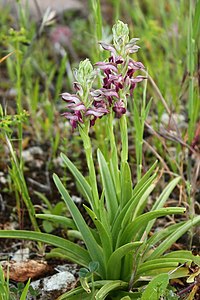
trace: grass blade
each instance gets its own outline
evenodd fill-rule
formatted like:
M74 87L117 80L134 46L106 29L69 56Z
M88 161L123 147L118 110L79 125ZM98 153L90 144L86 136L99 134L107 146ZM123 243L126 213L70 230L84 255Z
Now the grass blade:
M30 277L29 279L25 286L21 295L20 300L26 300L27 299L27 295L29 290L30 282Z

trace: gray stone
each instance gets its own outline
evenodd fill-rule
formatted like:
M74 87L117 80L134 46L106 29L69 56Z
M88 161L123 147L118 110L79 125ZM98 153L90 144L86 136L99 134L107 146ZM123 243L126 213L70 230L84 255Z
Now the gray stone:
M57 295L56 292L60 294L65 292L75 287L76 281L76 280L73 274L67 271L63 271L65 272L60 272L54 275L32 282L31 285L33 289L39 291L39 299L46 300L53 299L51 298L53 295ZM32 299L31 297L28 299Z

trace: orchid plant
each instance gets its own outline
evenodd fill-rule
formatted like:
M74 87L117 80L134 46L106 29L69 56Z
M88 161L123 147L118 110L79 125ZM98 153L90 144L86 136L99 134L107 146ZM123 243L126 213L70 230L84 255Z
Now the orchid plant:
M181 178L177 177L168 184L159 197L155 199L150 211L145 211L146 204L149 196L156 186L158 179L155 162L133 188L131 170L128 161L127 102L133 100L133 92L139 82L146 80L143 76L134 74L144 68L143 63L134 61L130 56L139 50L136 44L138 39L129 39L129 30L127 25L120 21L113 26L113 46L100 42L102 49L111 52L108 60L95 63L94 68L88 59L82 61L75 73L74 94L63 93L62 98L67 106L63 116L70 121L73 130L78 130L83 141L89 174L87 180L65 154L61 154L64 163L76 180L83 198L89 203L83 206L94 224L91 228L87 223L58 176L54 174L53 179L59 191L71 214L71 218L49 214L43 214L35 215L39 218L65 225L75 231L84 243L84 247L54 235L43 233L27 231L0 231L0 237L27 239L40 241L56 246L47 257L61 257L77 263L84 268L80 269L81 285L75 289L64 294L58 299L107 299L108 294L111 299L146 299L142 295L144 291L148 294L151 286L146 290L147 282L154 278L154 284L153 288L155 294L155 285L161 279L154 276L162 274L165 281L164 287L156 292L157 299L162 296L170 278L188 276L188 266L193 262L200 264L199 258L188 251L178 251L166 253L173 243L183 235L186 231L200 222L200 216L196 216L192 220L179 222L169 226L160 231L151 231L157 218L169 215L184 213L185 208L179 207L164 207L169 196ZM97 160L100 177L100 183L96 173L90 136L90 127L95 125L97 119L106 123L107 127L110 146L109 153L106 158L98 148L97 152ZM114 130L114 118L118 119L119 123L121 139L121 148L119 156L116 144ZM148 106L144 113L148 114Z

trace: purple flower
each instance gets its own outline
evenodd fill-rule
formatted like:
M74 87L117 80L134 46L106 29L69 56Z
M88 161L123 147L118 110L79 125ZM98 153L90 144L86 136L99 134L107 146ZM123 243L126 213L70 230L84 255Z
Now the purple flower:
M86 110L86 108L82 101L80 99L76 94L64 93L62 95L62 99L67 103L67 107L68 111L62 114L63 116L69 120L71 125L74 130L77 126L78 122L84 123L83 122L83 115Z
M124 45L122 51L120 51L121 44L117 42L115 46L101 42L100 44L104 50L110 51L111 55L107 61L101 61L96 63L95 66L99 69L103 71L104 75L102 87L96 90L92 89L92 85L89 86L87 92L87 99L84 99L83 95L84 91L82 85L79 81L74 83L74 87L76 94L63 93L62 98L67 104L68 111L62 115L69 119L73 129L76 128L78 123L83 123L86 119L90 119L90 125L93 126L98 118L100 118L109 113L109 107L115 112L115 118L121 118L126 112L126 106L122 99L124 94L124 96L131 96L137 84L142 81L145 77L139 75L134 77L134 73L139 70L145 68L141 62L137 62L130 58L129 59L129 54L137 51L139 47L135 44L138 39L133 39ZM80 78L86 76L81 73Z
M100 69L103 70L107 75L107 73L110 74L111 72L112 71L116 73L118 72L118 70L115 63L109 62L99 62L94 65L96 66Z
M109 112L106 108L102 107L91 107L93 108L89 108L85 114L86 116L90 116L91 117L90 120L90 126L94 126L95 122L97 118L100 118L105 115L109 113Z
M82 111L86 110L85 106L78 96L74 94L64 93L62 95L62 99L66 102L68 103L67 108L75 111Z
M117 98L119 97L117 91L116 93L115 89L111 89L102 88L95 90L90 93L94 99L94 100L99 101L97 100L102 100L109 97L117 97Z
M120 56L112 56L108 59L110 60L108 61L116 64L120 64L124 63L124 59Z
M70 120L70 123L73 129L75 129L77 126L78 122L84 123L83 122L83 121L81 113L78 111L73 112L75 113L67 112L63 113L62 116L63 116L67 119Z
M115 74L110 74L109 76L104 78L104 85L105 89L107 87L111 87L113 84L115 87L116 92L118 92L120 88L121 89L122 89L124 85L124 79L122 75L121 74L113 75Z
M106 105L108 101L109 105L111 105L113 101L113 97L119 98L119 96L115 89L111 89L103 87L104 88L102 88L95 90L94 90L90 93L94 100L95 101L94 105L96 108L96 102L103 101L104 101Z
M126 109L124 105L124 102L121 100L120 100L116 102L115 103L113 107L113 110L115 113L116 118L121 118L122 115L126 113Z
M96 117L101 117L109 112L106 108L101 107L95 108L97 107L91 107L93 108L89 108L86 112L85 115L88 116L88 115L92 115Z
M103 49L111 52L114 57L116 54L116 50L114 46L113 45L102 42L98 43L101 45Z
M126 83L130 86L130 93L132 96L133 91L136 87L137 83L138 83L144 80L145 79L147 78L143 76L138 75L140 76L134 77L136 78L131 78L127 77L126 79Z
M72 103L76 104L80 102L81 102L79 97L75 94L66 93L62 93L61 95L63 100L68 103Z

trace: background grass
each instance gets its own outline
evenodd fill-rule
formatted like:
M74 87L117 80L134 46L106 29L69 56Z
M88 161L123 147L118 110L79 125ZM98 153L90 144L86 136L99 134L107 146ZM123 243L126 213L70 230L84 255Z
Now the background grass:
M0 167L9 182L0 189L4 193L12 193L15 188L13 169L11 165L11 154L7 150L5 132L18 156L20 172L26 177L28 167L23 159L23 151L33 146L38 145L46 151L46 158L42 172L47 172L51 175L51 171L60 168L58 154L63 151L76 162L77 166L84 171L85 164L82 158L80 139L76 132L72 133L70 126L59 114L66 109L59 96L61 92L72 90L73 70L82 58L89 57L93 63L105 58L98 45L99 39L111 43L111 27L118 18L129 25L131 37L139 37L140 52L133 58L143 62L150 77L143 95L144 86L140 85L134 94L134 103L130 101L129 108L130 113L129 124L130 132L129 136L130 144L129 158L131 162L134 181L144 173L155 160L155 157L159 159L165 181L175 173L181 175L182 179L179 192L176 196L176 201L183 202L189 209L188 217L192 218L198 209L199 155L199 145L195 145L195 150L191 148L195 140L195 131L200 117L199 84L199 31L200 1L160 1L152 0L118 1L99 1L91 0L87 3L88 7L85 13L80 12L68 11L51 23L51 13L46 15L46 23L30 21L29 14L19 4L17 21L10 13L9 8L1 8L0 58L12 52L14 53L1 63L1 73L0 92L2 109L1 118L1 126ZM105 126L98 128L98 121L96 127L91 130L94 141L93 146L99 145L102 150L106 147L107 134ZM64 44L57 47L53 41L52 32L60 24L68 27L69 33ZM25 109L29 115L26 121L22 120L17 123L13 121L6 125L7 117L22 114ZM144 109L152 98L150 110L145 122ZM140 122L140 131L135 131L133 125L136 121ZM134 139L141 141L138 146L134 147ZM65 172L63 172L64 181L69 182ZM19 187L18 199L23 189Z

